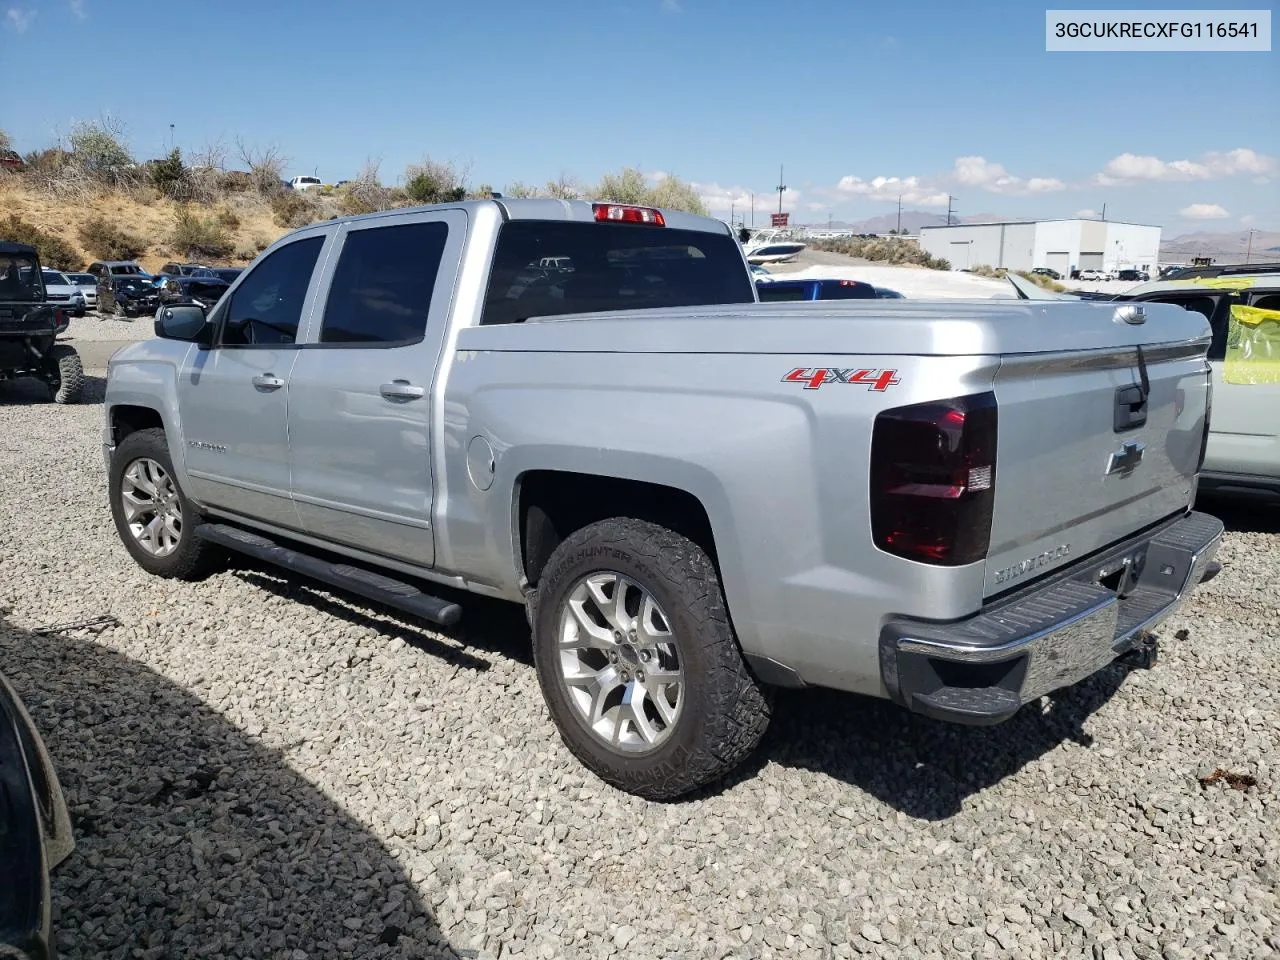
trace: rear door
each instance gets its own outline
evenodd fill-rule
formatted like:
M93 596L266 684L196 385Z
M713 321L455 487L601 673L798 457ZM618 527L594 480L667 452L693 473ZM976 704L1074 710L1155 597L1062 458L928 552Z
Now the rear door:
M341 247L321 298L323 313L318 312L290 377L289 425L293 495L304 530L315 536L426 567L435 562L431 514L433 487L429 449L432 382L461 258L467 218L461 209L382 217L348 224L340 238Z

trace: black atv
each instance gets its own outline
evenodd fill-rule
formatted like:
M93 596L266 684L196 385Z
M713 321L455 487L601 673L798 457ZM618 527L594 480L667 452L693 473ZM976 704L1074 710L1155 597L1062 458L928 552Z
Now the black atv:
M46 383L55 402L66 404L79 402L83 391L83 372L81 360L74 347L56 341L56 336L66 330L69 324L69 316L59 308L47 303L37 251L30 245L0 241L0 381L24 377L36 378Z

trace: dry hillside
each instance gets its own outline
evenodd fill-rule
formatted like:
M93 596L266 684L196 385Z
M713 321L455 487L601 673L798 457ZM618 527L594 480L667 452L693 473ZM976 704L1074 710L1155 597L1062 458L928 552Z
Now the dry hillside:
M148 188L132 190L105 190L74 198L65 198L31 187L22 176L0 175L0 220L13 215L61 238L83 257L84 265L100 257L86 248L80 232L86 223L100 219L129 232L146 244L145 252L135 258L147 269L154 271L171 259L188 259L171 245L181 205ZM201 217L219 218L234 242L234 253L223 263L240 264L253 258L258 251L288 230L276 224L269 201L254 193L231 194L213 205L187 204L188 209Z

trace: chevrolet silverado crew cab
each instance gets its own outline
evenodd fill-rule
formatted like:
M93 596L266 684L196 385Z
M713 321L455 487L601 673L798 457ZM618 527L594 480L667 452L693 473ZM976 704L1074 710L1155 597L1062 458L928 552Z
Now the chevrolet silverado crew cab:
M196 304L161 308L154 338L122 348L109 363L104 436L111 512L124 546L147 572L194 579L232 549L447 626L459 618L461 590L526 606L538 678L551 718L571 751L607 782L647 798L672 798L717 778L754 749L770 719L772 687L816 685L892 699L909 710L960 723L989 724L1147 644L1150 630L1211 573L1222 524L1190 510L1207 433L1209 323L1174 306L1078 303L865 301L759 304L741 246L722 222L677 212L586 201L498 199L386 212L316 224L277 240L208 311Z

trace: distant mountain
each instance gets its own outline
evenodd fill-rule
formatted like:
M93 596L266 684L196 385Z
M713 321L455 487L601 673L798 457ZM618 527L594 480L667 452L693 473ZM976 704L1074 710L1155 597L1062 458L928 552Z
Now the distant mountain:
M1187 261L1194 257L1211 257L1216 263L1244 263L1247 257L1251 262L1280 261L1280 231L1268 231L1260 230L1253 232L1251 250L1248 231L1219 232L1199 231L1162 241L1159 259L1168 262L1178 262Z
M849 230L855 233L885 234L898 228L898 216L896 212L882 215L855 222L833 221L829 224L823 223L811 223L807 226L820 229L829 227L833 229ZM901 215L901 226L904 231L915 235L922 226L938 226L947 224L946 217L942 214L916 210L904 210ZM963 217L953 216L953 223L971 223L1010 219L998 214L977 214Z

